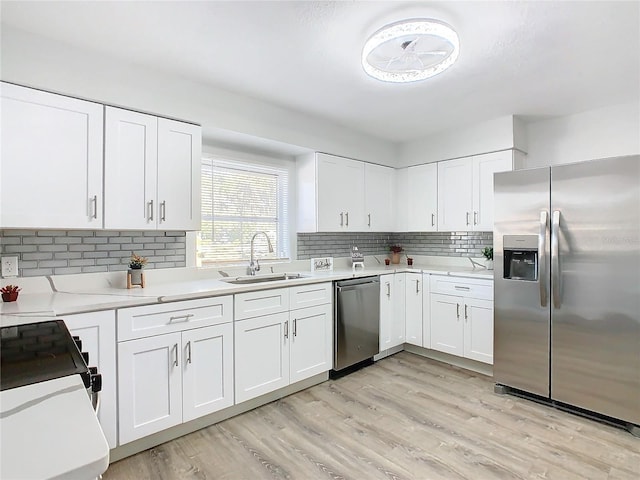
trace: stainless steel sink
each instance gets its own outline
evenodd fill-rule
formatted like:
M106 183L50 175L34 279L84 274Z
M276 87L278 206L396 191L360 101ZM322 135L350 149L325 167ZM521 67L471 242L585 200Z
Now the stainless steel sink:
M293 279L306 278L303 275L295 273L283 273L281 274L250 276L219 279L222 281L228 283L240 285L270 282L277 281L289 280Z

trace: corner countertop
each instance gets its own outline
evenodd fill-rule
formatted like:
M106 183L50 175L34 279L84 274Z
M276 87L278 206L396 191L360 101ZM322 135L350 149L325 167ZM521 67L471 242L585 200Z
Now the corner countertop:
M417 263L412 266L402 265L378 265L374 263L352 270L346 261L336 262L334 271L322 272L310 272L308 262L297 261L290 264L274 265L271 270L277 269L279 273L301 273L301 278L240 285L229 283L221 276L221 271L216 269L192 268L149 270L145 288L126 289L124 272L113 272L105 274L84 274L47 277L46 281L26 279L13 279L13 283L22 284L22 291L17 302L0 303L0 322L2 326L39 321L51 317L161 303L235 294L245 292L340 280L375 275L410 272L493 280L493 271L473 268L458 264L447 264ZM229 278L243 275L242 269L229 269ZM10 282L0 279L1 285Z

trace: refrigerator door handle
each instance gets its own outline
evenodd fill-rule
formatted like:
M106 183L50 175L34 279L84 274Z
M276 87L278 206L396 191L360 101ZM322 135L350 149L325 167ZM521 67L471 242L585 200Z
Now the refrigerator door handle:
M540 226L538 242L538 251L539 255L538 264L538 276L540 293L540 304L542 307L546 307L548 302L547 277L546 266L546 237L548 226L548 211L540 211Z
M553 211L551 231L551 253L552 287L553 303L555 308L560 308L561 304L561 287L560 283L561 281L559 257L559 244L560 222L560 210Z

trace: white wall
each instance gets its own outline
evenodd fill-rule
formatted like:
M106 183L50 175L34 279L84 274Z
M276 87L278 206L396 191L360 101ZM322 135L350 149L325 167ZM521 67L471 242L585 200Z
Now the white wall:
M126 63L107 56L98 56L86 51L3 25L1 36L1 65L0 73L2 80L147 112L195 122L203 126L204 142L214 144L222 131L230 131L317 151L323 151L352 158L393 166L396 158L396 144L336 125L333 121L317 118L275 105L165 73Z
M469 126L462 126L453 130L435 133L420 139L400 144L399 158L396 167L403 167L491 152L520 147L514 144L514 117L510 115Z
M636 103L616 105L567 116L529 123L525 126L528 145L528 154L524 165L529 168L625 155L640 154L640 105Z

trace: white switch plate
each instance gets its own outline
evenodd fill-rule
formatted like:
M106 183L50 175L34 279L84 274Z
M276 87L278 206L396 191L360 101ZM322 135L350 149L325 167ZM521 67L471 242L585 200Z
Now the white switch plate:
M18 277L18 256L5 256L7 257L2 257L1 262L2 267L1 269L2 277Z

